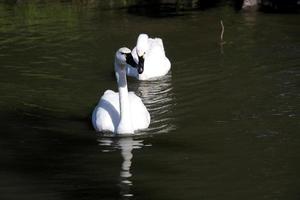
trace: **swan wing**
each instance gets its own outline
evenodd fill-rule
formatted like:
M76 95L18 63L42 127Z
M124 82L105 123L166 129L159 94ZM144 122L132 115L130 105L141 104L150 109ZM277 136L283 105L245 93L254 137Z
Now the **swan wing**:
M152 53L158 53L162 56L165 56L165 54L163 42L161 38L149 38L148 41L149 45L149 49L148 51Z
M149 40L148 40L150 48L154 48L152 47L155 46L159 47L159 49L163 52L161 53L165 54L163 42L161 38L149 38Z
M96 107L93 112L92 119L93 124L94 128L98 131L107 132L105 131L111 132L115 132L115 131L120 120L119 101L119 94L113 91L107 89L99 101L98 105Z
M139 97L133 92L129 92L130 103L131 107L131 113L133 124L134 130L145 129L149 127L150 121L150 115L147 109L143 103L140 97Z
M144 66L144 73L140 75L140 77L139 78L143 80L166 75L170 69L171 65L169 60L165 55L162 39L158 38L149 38L149 43L150 43L148 52L146 52Z
M159 46L157 46L151 49L151 53L149 53L145 59L144 64L144 72L138 76L142 80L158 77L166 75L169 71L171 67L171 64L169 60L164 54Z

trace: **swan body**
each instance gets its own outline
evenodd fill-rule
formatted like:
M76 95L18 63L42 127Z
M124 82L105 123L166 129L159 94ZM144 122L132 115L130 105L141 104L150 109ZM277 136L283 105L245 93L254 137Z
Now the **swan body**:
M120 122L119 93L111 90L106 90L100 100L98 104L93 113L93 123L94 127L97 131L106 132L110 132L117 133L117 129ZM133 131L148 128L150 121L150 116L146 108L140 98L132 92L129 92L128 97L129 95L130 106L131 110L130 111L130 115L131 121L128 120L132 127L131 126L132 131L128 131L128 134L133 133Z
M150 123L150 115L142 101L139 97L132 92L128 92L127 86L126 73L126 66L131 55L131 51L127 48L123 47L118 50L116 54L115 63L115 68L118 85L119 92L115 92L111 90L106 90L97 105L93 112L92 117L92 122L94 127L97 131L106 132L112 132L118 134L133 134L137 130L144 129L148 127Z
M168 58L166 57L163 44L162 39L158 38L149 38L147 34L140 34L137 40L137 45L133 48L132 53L133 58L136 63L143 66L144 70L142 74L138 73L137 69L130 66L127 67L127 75L134 77L140 80L145 80L162 76L166 75L171 68L171 64Z

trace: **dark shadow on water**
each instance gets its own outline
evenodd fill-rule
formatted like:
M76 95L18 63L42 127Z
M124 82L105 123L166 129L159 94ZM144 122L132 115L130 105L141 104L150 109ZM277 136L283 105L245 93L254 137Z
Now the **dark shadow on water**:
M135 4L128 7L128 12L131 14L152 17L158 17L156 18L165 17L173 17L178 16L187 15L189 11L198 10L205 10L216 6L219 4L220 0L198 0L194 1L180 0L155 0L147 1L139 0Z
M64 5L68 6L71 5L78 8L93 8L101 10L127 10L130 14L157 18L170 17L174 17L178 16L187 15L192 11L202 11L221 6L228 5L237 11L243 10L242 8L244 0L153 0L145 1L147 0L119 1L106 1L84 0L56 0L52 1L48 0L43 0L39 1L35 0L0 0L0 4L1 3L12 6L27 5L41 6L48 5L51 7L51 5ZM299 0L262 0L258 2L258 7L260 11L267 13L299 13L300 9L300 4Z
M286 14L295 13L300 13L300 0L298 4L296 0L291 0L293 1L266 1L269 3L264 4L260 4L259 9L259 11L266 13Z
M25 110L21 108L1 113L0 120L6 122L1 124L1 131L0 160L1 170L0 174L1 196L4 199L39 199L42 195L44 199L55 199L59 196L63 199L98 199L99 197L113 199L118 198L118 194L119 188L115 186L118 180L113 178L106 174L104 170L98 169L98 166L107 166L98 159L92 159L92 154L97 151L96 134L86 130L85 124L85 119L81 119L76 117L56 117L40 110ZM74 126L74 129L70 129L70 125L74 124L78 124L78 120L82 121L81 125L85 128ZM110 166L111 170L115 167Z

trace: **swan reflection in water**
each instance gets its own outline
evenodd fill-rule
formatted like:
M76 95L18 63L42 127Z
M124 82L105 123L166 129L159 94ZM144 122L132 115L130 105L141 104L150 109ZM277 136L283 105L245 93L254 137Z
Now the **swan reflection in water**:
M171 74L170 73L165 76L159 79L148 81L137 81L132 83L134 84L129 84L131 90L135 91L142 100L147 108L151 116L151 120L150 127L146 131L142 132L137 132L134 137L129 136L127 137L116 137L110 134L105 134L100 138L98 139L99 145L103 148L102 152L115 152L116 150L120 150L123 159L120 171L120 194L122 199L128 199L133 196L130 189L133 184L131 180L133 175L130 170L132 165L133 155L133 149L139 149L146 146L152 146L150 145L145 145L143 140L140 138L147 136L149 132L150 134L159 133L166 133L170 131L175 129L174 121L172 117L172 113L174 105L174 96L172 84Z
M173 115L173 110L175 103L175 101L172 83L172 75L170 72L164 76L154 80L138 81L130 85L132 90L136 92L136 94L140 97L147 108L150 114L151 118L151 122L149 127L146 132L152 133L167 133L176 128L174 124Z
M143 147L144 146L152 146L150 145L144 145L143 140L139 139L134 139L133 137L127 136L129 137L105 137L98 139L99 145L103 147L103 152L113 152L116 150L120 150L123 159L120 171L120 184L119 182L120 190L120 195L122 199L127 199L133 196L134 195L130 192L130 188L132 185L132 181L130 180L133 175L130 171L130 170L132 163L133 155L132 150L135 149L139 149Z

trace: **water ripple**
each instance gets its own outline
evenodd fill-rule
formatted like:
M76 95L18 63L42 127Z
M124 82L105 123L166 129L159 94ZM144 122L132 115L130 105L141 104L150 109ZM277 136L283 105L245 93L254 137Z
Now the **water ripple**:
M149 129L146 130L147 133L166 133L171 131L177 127L173 124L174 118L175 117L171 115L173 111L175 103L175 96L173 92L172 79L172 74L170 73L165 76L156 80L135 82L133 85L133 89L141 98L148 110L151 116L151 121Z

